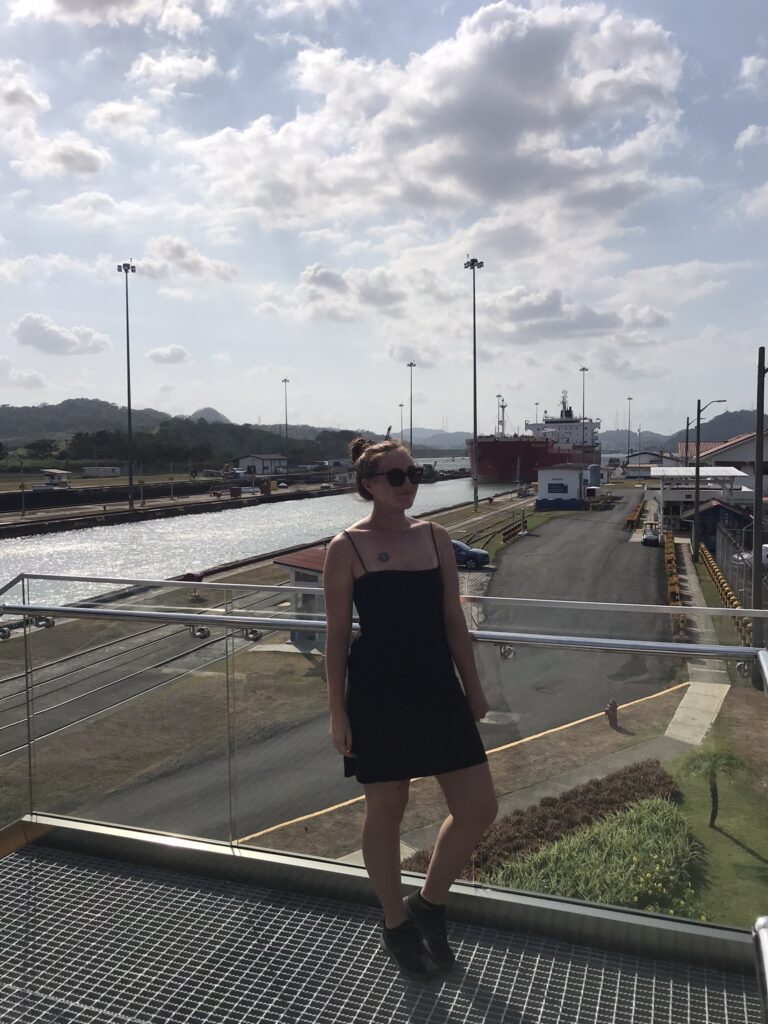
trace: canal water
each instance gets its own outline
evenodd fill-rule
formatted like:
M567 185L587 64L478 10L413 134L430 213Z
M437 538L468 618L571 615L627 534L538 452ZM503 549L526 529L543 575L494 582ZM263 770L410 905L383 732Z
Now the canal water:
M0 585L22 572L87 576L111 576L148 579L164 579L302 543L308 543L336 533L367 514L369 506L355 494L343 494L142 522L102 527L0 541ZM418 516L439 508L472 500L472 482L467 478L420 486L411 513ZM65 603L98 592L96 586L55 581L32 581L29 597L37 603ZM479 496L487 497L504 490L504 484L480 485Z

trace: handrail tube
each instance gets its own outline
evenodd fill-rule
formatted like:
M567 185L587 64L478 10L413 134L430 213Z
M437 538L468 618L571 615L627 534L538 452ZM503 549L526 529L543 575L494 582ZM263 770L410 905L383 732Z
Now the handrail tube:
M7 583L4 586L0 587L0 595L1 595L21 582L24 578L25 574L22 573L17 575Z
M714 658L755 659L762 649L750 647L718 645L701 645L671 642L630 640L617 638L583 637L499 631L469 630L470 636L477 642L609 651ZM327 629L326 619L291 619L287 618L178 612L154 612L146 610L120 610L23 604L19 605L0 605L0 616L11 613L27 616L38 615L56 617L161 622L170 624L215 625L230 628L268 627L272 629L322 631ZM353 629L359 629L359 625L353 622Z
M757 965L757 973L762 1005L764 1024L768 1024L768 916L764 916L757 919L752 929Z
M763 648L758 650L757 659L757 663L761 674L764 692L768 694L768 651Z
M521 598L497 596L461 595L462 604L492 603L534 608L567 609L590 611L602 611L620 613L707 615L741 618L749 617L768 618L768 609L733 608L704 606L680 606L577 601L571 600ZM256 584L246 584L177 580L156 580L50 574L24 573L16 577L9 586L23 579L74 582L111 583L150 587L211 589L252 592L256 591L279 592L323 593L323 587Z

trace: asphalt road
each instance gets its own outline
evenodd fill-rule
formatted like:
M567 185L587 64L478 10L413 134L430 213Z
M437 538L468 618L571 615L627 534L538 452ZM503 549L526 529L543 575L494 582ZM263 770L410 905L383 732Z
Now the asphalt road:
M489 589L490 596L660 604L665 600L662 550L629 542L623 524L630 506L640 498L633 494L609 512L560 516L504 551ZM497 647L482 645L477 649L481 675L497 724L483 724L480 729L487 749L600 711L610 697L622 703L656 692L671 684L674 659L631 655L549 650L519 646L513 661L502 661ZM363 791L355 781L342 778L341 762L329 742L326 714L253 745L236 742L231 769L235 787L233 836L238 838L359 795ZM229 769L225 755L219 760L199 764L114 795L81 811L85 816L132 825L224 839L230 838ZM669 616L519 609L498 605L489 611L482 626L495 629L670 640Z

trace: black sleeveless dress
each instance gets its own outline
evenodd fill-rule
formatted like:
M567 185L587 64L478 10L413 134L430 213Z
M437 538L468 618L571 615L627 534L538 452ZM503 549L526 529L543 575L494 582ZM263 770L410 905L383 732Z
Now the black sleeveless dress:
M353 756L344 758L345 777L354 776L363 784L437 775L487 762L482 741L454 667L445 632L443 613L443 588L438 556L438 567L426 570L371 570L355 580L353 594L361 629L351 646L348 661L347 688L347 711L351 727ZM365 569L365 564L351 537L346 533Z

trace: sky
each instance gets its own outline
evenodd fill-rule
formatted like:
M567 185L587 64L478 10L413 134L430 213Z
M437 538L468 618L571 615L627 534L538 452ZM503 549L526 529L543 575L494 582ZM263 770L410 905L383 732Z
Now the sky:
M379 431L409 423L412 361L414 426L472 431L473 406L472 256L485 264L476 273L478 429L492 431L502 394L508 431L559 407L561 390L607 429L635 427L666 433L682 428L700 400L727 399L711 412L755 407L757 349L768 337L765 236L768 225L768 31L763 0L621 0L605 4L376 0L3 0L0 8L0 403L28 406L82 396L126 404L125 278L116 265L132 259L137 270L128 277L132 404L184 415L211 405L235 422L282 422L287 389L289 422Z

